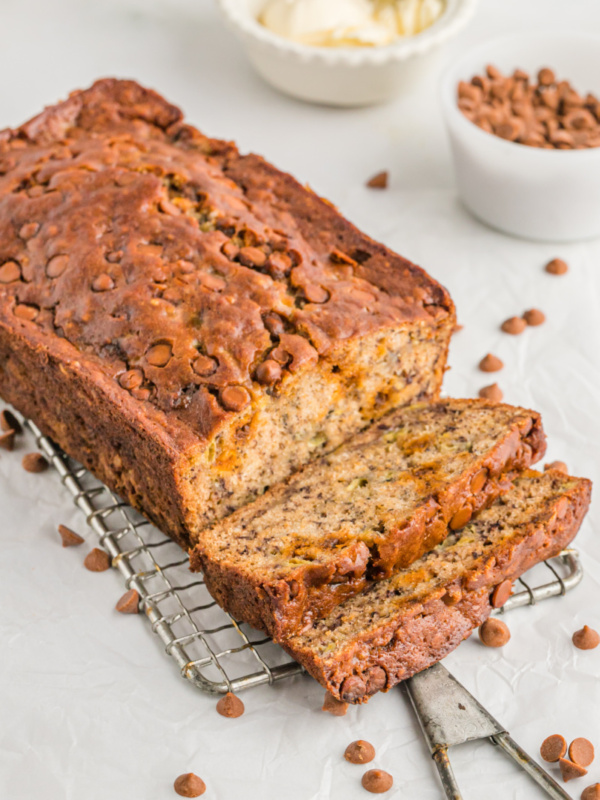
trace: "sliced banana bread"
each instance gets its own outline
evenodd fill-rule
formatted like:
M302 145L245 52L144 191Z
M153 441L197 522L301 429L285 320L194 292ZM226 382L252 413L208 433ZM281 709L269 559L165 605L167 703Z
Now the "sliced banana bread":
M494 588L504 580L513 580L542 560L557 555L574 537L588 508L591 491L591 481L567 476L557 471L541 473L530 471L516 479L514 487L460 531L452 534L433 551L389 579L373 584L361 594L348 600L306 631L285 641L283 647L335 697L353 703L363 702L376 691L385 690L443 658L487 618L492 609L490 595Z
M355 438L272 489L252 504L202 534L192 554L192 568L203 571L207 586L218 602L235 616L282 639L330 612L335 606L361 591L369 580L381 580L400 568L405 567L443 540L450 529L462 528L474 512L485 506L508 487L516 471L527 467L543 455L545 442L539 414L524 409L477 400L447 400L396 410Z

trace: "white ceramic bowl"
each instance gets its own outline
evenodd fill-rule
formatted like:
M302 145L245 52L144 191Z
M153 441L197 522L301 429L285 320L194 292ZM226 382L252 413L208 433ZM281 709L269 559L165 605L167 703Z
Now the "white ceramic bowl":
M479 128L463 115L457 105L457 85L460 80L470 81L475 74L483 74L486 65L491 63L507 74L519 66L535 76L540 68L546 66L554 70L558 78L568 80L583 95L590 91L600 97L600 37L578 33L533 33L516 35L487 42L466 54L445 73L441 89L441 97L452 149L459 192L463 202L474 215L495 228L520 237L545 241L566 242L600 236L600 147L581 150L550 150L531 147L504 140Z
M426 60L425 56L459 31L466 23L474 10L477 0L446 0L446 9L440 18L431 26L416 36L405 38L386 46L341 48L314 47L293 42L274 34L258 22L257 18L267 0L218 0L218 4L227 21L241 40L254 67L267 82L286 93L304 100L338 106L359 106L384 102L399 92L403 86L412 83L415 74Z

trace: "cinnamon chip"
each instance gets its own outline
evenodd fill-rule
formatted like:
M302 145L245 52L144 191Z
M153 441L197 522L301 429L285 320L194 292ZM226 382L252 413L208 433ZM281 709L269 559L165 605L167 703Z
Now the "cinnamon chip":
M281 378L282 370L280 365L275 361L271 359L267 359L256 368L256 380L260 383L266 385L272 385Z
M545 271L553 275L562 275L568 272L568 267L567 263L563 259L556 258L548 262L545 267Z
M244 714L245 708L243 703L237 696L230 692L227 692L218 702L216 708L218 713L224 717L233 718L237 718Z
M221 390L220 395L221 402L224 408L229 411L238 412L244 409L249 404L251 399L248 391L243 386L227 386Z
M581 795L581 800L600 800L600 783L596 783L587 787L583 791Z
M267 254L259 248L251 246L241 247L238 256L239 260L242 265L249 267L261 267L265 265L267 261Z
M544 471L553 470L561 472L568 475L568 469L566 463L562 461L553 461L544 465Z
M122 595L115 607L118 612L125 614L135 614L139 613L139 609L140 595L136 590L132 589Z
M543 741L540 747L540 755L545 761L551 763L558 762L565 754L567 750L567 746L566 741L563 736L556 734L548 737Z
M66 526L59 524L58 527L58 532L61 537L63 548L68 547L81 545L85 540L78 534Z
M356 764L363 764L372 761L375 757L375 749L372 744L364 740L356 740L347 746L344 754L344 758L351 763Z
M149 364L155 367L166 367L172 356L172 346L166 342L159 342L151 347L146 354L146 359Z
M140 387L144 381L144 374L141 369L135 368L120 374L118 377L119 384L126 390L131 391Z
M324 701L321 709L335 716L343 716L346 714L348 707L348 703L339 700L334 697L329 692L325 692Z
M523 318L514 316L508 319L502 323L501 330L511 335L518 335L524 332L527 326L527 324Z
M372 793L384 793L393 787L393 777L388 773L379 769L373 769L366 772L362 778L362 786L368 791Z
M29 453L24 456L22 460L22 465L25 470L32 473L40 473L45 471L49 465L44 456L39 453L35 452L33 453Z
M560 758L558 763L560 767L562 777L564 782L568 782L570 780L581 777L587 774L587 770L584 768L565 758Z
M568 755L569 753L569 759L581 767L587 767L594 761L595 755L594 747L590 741L585 738L581 737L573 740L569 746Z
M90 571L95 572L102 572L108 570L111 565L111 560L109 555L105 551L95 547L84 559L84 567Z
M527 325L532 326L538 326L544 323L546 319L545 314L541 310L537 309L530 309L524 312L523 317Z
M487 480L489 476L489 471L485 466L474 474L470 482L470 489L471 493L476 494L481 491Z
M461 529L470 521L473 511L469 505L466 505L454 514L449 523L450 529L454 531Z
M479 363L479 370L486 372L494 372L499 371L503 368L504 364L499 358L492 354L488 353Z
M485 399L489 400L493 402L501 402L503 398L503 393L497 383L493 383L493 384L483 387L479 391L479 397Z
M388 186L389 175L388 171L383 171L373 176L367 183L367 187L371 188L382 189L386 189Z
M112 290L115 286L114 281L111 276L106 273L102 273L95 278L92 282L92 291L99 293L104 292Z
M507 579L496 586L491 595L491 604L493 608L499 608L503 607L512 594L512 582Z
M195 798L204 794L206 790L206 786L203 780L193 773L187 773L179 776L174 782L174 791L180 796L188 798Z
M505 623L495 618L489 618L479 627L479 637L482 643L487 647L498 648L507 644L511 637L509 629Z
M547 68L542 68L538 73L538 81L540 85L545 86L549 86L555 83L555 74L551 69Z
M22 428L21 424L15 415L9 409L4 409L0 414L0 427L2 431L7 432L12 431L16 434L22 433Z
M10 430L0 435L0 448L10 451L14 450L15 430Z
M572 639L573 643L578 649L585 650L595 649L600 643L600 636L597 631L588 627L586 624L584 627L573 634Z

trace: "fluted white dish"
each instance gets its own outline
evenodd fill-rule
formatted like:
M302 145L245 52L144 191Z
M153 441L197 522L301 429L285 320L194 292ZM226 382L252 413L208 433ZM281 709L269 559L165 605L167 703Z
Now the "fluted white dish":
M217 0L218 5L228 23L241 41L253 66L266 81L281 91L301 99L317 103L342 106L356 106L380 103L390 99L413 81L416 73L425 65L428 55L453 36L465 25L473 12L478 0L447 0L444 11L437 21L417 35L401 38L389 45L372 47L316 47L295 42L275 34L260 23L258 17L267 0Z

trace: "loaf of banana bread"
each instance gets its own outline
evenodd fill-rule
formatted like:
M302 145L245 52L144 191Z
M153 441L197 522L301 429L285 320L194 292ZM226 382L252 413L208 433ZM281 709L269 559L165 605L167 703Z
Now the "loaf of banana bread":
M391 412L332 453L313 462L285 482L270 489L262 497L204 532L191 555L192 568L203 572L207 587L221 606L237 617L281 640L331 612L343 600L363 590L369 581L383 579L413 562L444 539L448 532L465 526L473 514L508 489L512 478L544 455L545 441L539 413L480 400L448 400L418 404Z
M63 448L184 546L204 527L250 501L316 455L327 452L394 407L438 395L456 316L447 292L418 267L360 233L329 204L256 155L242 156L233 144L208 138L183 121L181 112L157 94L132 82L107 79L73 95L16 129L0 131L0 395L27 416Z
M552 470L542 474L531 471L517 478L514 488L481 513L460 531L452 534L441 544L410 567L387 580L372 584L364 593L350 599L302 633L283 642L284 648L336 698L353 703L363 702L376 691L385 690L438 661L450 652L488 617L492 609L491 593L502 581L515 579L542 560L555 556L573 539L588 508L591 491L591 481L567 476Z

